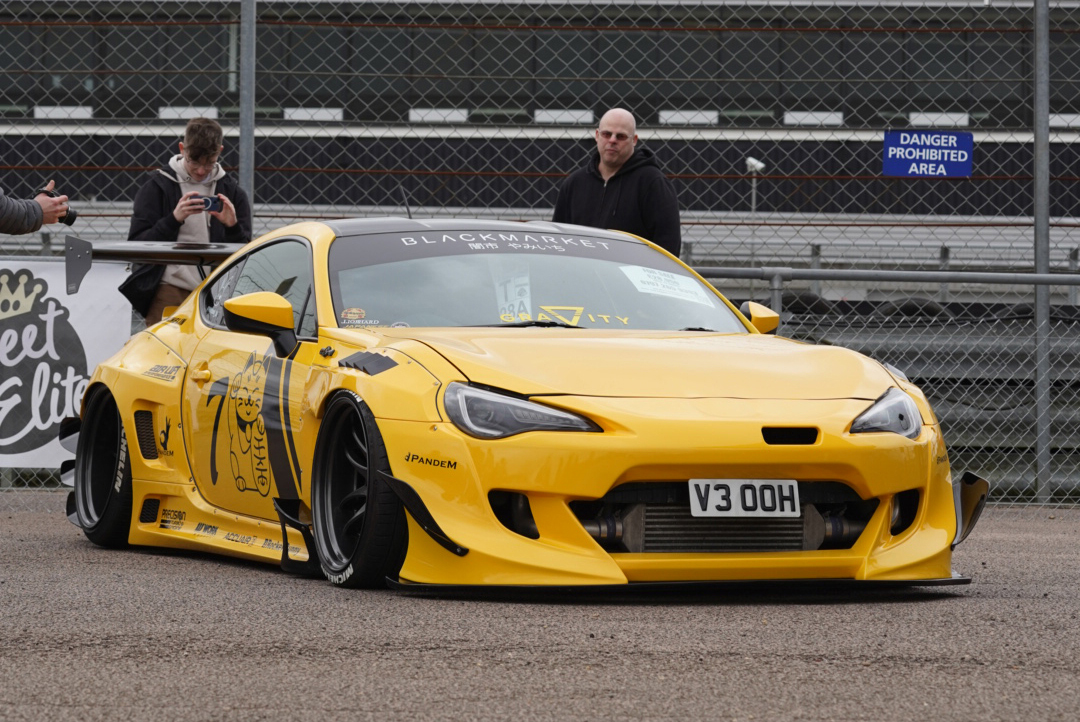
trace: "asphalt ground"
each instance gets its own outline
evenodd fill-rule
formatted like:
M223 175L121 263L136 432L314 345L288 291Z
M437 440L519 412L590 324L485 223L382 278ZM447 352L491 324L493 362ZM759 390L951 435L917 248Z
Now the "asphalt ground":
M957 569L975 578L969 586L868 591L785 585L714 589L705 594L595 598L450 599L338 590L319 580L291 577L272 567L197 554L137 549L110 552L93 546L62 516L62 495L38 492L20 499L19 510L0 513L0 720L393 720L554 719L851 720L1076 720L1080 704L1080 510L990 509L954 557Z

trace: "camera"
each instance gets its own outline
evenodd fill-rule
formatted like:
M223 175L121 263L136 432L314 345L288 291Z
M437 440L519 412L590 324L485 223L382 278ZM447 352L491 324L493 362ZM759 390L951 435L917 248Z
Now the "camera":
M60 223L70 226L72 226L76 220L78 215L75 209L71 208L70 204L64 216L58 219ZM43 193L54 198L59 197L61 194L55 190L50 190L46 188L40 188L35 194L35 196Z
M222 203L219 197L213 196L201 196L194 196L203 202L203 210L207 212L213 211L214 212L220 212L222 209Z

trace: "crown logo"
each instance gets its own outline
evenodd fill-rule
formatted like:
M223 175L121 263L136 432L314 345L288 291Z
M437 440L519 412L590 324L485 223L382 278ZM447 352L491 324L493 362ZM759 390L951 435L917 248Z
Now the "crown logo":
M44 291L46 286L45 282L41 280L34 280L32 284L33 276L28 270L19 273L16 284L13 289L10 284L11 274L6 272L0 273L0 321L18 316L30 312L38 295Z

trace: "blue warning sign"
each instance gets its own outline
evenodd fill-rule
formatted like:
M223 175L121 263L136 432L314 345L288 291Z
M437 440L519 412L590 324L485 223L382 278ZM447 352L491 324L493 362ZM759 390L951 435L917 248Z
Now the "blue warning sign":
M973 168L973 134L969 132L902 130L885 131L883 157L883 175L909 177L971 177Z

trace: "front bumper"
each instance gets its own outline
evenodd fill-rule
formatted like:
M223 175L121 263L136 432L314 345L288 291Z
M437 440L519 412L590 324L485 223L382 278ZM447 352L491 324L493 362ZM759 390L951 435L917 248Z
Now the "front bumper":
M411 487L445 537L469 553L455 554L410 517L409 549L399 576L412 583L441 585L594 586L657 583L785 580L849 580L909 583L952 580L951 549L978 517L974 512L958 521L947 457L938 427L928 424L914 442L892 434L847 435L844 430L868 403L856 400L801 401L646 399L602 399L559 397L559 405L599 422L604 433L534 433L485 442L464 435L451 425L379 419L394 476ZM635 553L607 549L586 530L571 503L600 499L615 487L642 482L686 483L687 478L796 479L803 483L842 482L862 500L877 500L858 537L847 548L774 551ZM526 496L537 538L514 532L498 519L488 497L493 490ZM821 430L814 444L766 445L761 426L812 426ZM919 502L908 524L896 531L894 499L913 491Z

